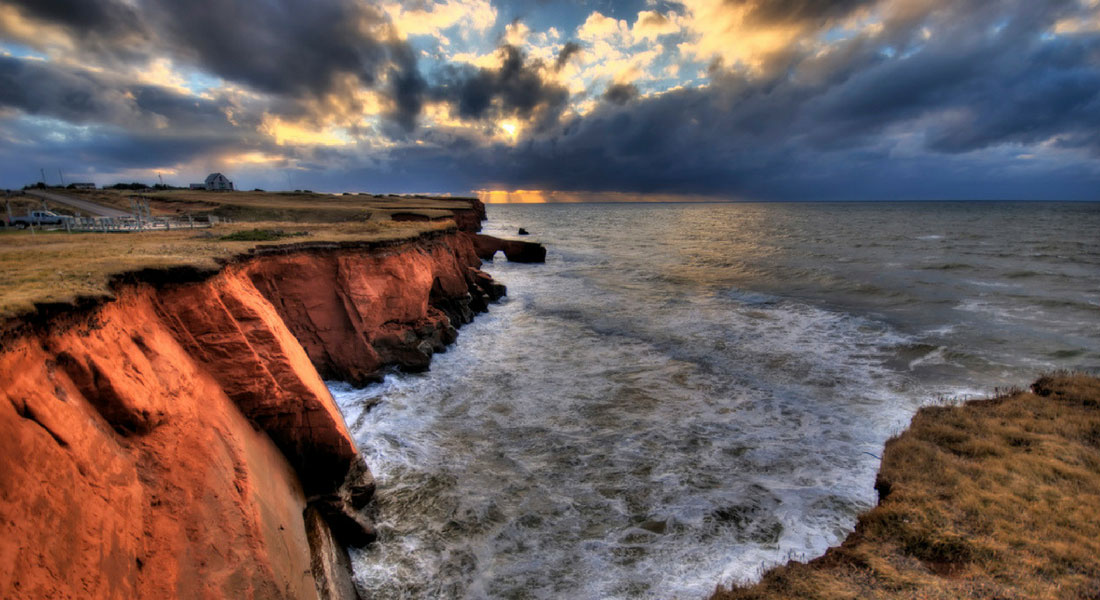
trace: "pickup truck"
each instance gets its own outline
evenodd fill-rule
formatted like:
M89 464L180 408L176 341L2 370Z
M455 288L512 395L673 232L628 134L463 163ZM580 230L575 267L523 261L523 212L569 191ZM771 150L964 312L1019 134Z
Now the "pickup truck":
M61 225L67 217L59 215L51 211L43 210L30 211L26 216L20 216L12 217L7 224L11 226L25 228L30 225L42 226L43 225Z

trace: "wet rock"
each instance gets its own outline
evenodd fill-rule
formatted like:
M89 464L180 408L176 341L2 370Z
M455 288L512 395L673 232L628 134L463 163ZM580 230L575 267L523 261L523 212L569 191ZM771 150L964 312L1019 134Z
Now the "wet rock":
M356 547L363 547L374 541L378 537L373 523L362 511L355 508L340 494L333 494L312 498L309 503L309 507L316 509L328 524L337 541L345 546Z
M507 259L512 262L529 263L541 263L545 262L546 254L546 248L540 244L527 242L520 242L510 241L504 248L504 252Z
M506 295L506 286L494 280L491 276L484 272L479 270L474 270L473 275L476 287L494 301Z
M346 549L337 541L328 524L317 508L310 506L305 509L303 516L311 554L310 570L313 576L318 598L322 600L361 600L351 577L351 568L350 559Z
M378 333L374 340L373 347L385 363L392 364L407 372L422 372L428 370L433 352L432 344L416 335L415 331L397 326L389 326Z
M525 228L521 227L520 227L518 231L518 235L529 235L529 233Z
M358 456L351 466L341 492L354 509L363 509L374 495L374 477L362 456Z

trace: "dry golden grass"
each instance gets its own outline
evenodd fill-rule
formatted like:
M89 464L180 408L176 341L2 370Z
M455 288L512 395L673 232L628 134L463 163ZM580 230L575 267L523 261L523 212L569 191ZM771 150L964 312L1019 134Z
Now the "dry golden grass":
M769 571L757 586L716 592L715 600L902 598L923 599L992 598L1046 598L1069 599L1100 598L1100 378L1063 373L1041 378L1031 389L955 407L927 407L916 413L910 428L887 444L877 486L881 497L879 505L861 517L853 534L839 547L807 564L792 562Z
M314 223L260 222L223 224L207 229L162 231L141 233L77 233L0 230L0 321L31 312L37 303L71 303L82 297L111 297L110 282L115 275L150 268L193 267L204 269L216 269L219 261L243 254L256 247L286 244L357 241L370 242L410 238L425 231L453 227L453 222L397 222L386 220L320 224ZM304 232L308 234L265 242L220 240L221 236L257 228L280 229L289 233Z
M368 219L387 219L391 214L403 212L418 214L434 219L448 218L459 199L421 197L319 194L315 193L233 191L229 192L215 192L184 190L168 190L143 193L127 190L58 190L58 192L127 211L131 209L130 196L140 196L149 202L151 212L157 216L182 215L189 213L195 216L211 214L216 216L238 220L259 221L293 221L316 222L353 221Z

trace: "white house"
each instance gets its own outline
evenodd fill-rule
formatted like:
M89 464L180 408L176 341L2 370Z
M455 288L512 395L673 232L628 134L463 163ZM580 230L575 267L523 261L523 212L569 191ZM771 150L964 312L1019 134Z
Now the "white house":
M229 191L234 189L233 182L222 174L217 172L215 173L211 173L205 180L205 189L215 191Z

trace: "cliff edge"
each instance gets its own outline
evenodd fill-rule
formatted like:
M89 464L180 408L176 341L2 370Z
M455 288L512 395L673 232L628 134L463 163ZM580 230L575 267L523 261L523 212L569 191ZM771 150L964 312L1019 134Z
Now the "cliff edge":
M0 458L0 598L154 598L177 597L273 598L355 598L343 545L369 542L374 532L359 511L373 493L372 481L321 375L359 382L375 380L386 366L423 370L432 354L455 339L455 329L505 291L482 271L469 236L453 229L430 231L410 240L276 245L227 261L220 270L188 272L185 283L156 270L119 279L112 299L43 316L32 324L6 330L0 346Z

